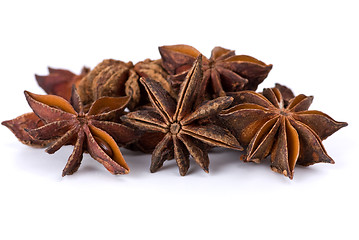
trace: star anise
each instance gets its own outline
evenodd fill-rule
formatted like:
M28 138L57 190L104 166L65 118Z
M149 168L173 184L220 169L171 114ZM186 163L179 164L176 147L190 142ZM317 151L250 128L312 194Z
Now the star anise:
M44 140L36 139L32 138L29 134L25 129L32 129L40 127L44 125L40 118L38 118L36 114L32 112L28 113L26 113L15 118L10 120L4 121L1 124L5 126L11 130L12 132L18 139L20 141L24 144L34 147L44 147L49 144L52 140Z
M306 166L321 162L330 163L334 163L333 159L328 155L322 143L323 140L341 128L348 125L344 122L338 122L322 112L308 109L314 97L301 94L293 98L286 105L281 92L278 88L268 88L263 90L262 94L251 91L244 91L236 93L235 100L238 104L227 110L224 110L220 116L228 127L232 130L239 141L242 145L247 146L247 153L243 160L248 161L259 162L269 155L271 156L271 166L272 170L283 174L291 179L293 178L294 169L296 164ZM278 85L287 98L293 95L288 88Z
M155 80L141 78L141 83L144 85L154 109L143 110L132 112L122 117L123 120L144 130L159 132L165 135L158 144L152 154L152 158L150 170L153 172L157 171L163 164L165 160L175 158L181 175L184 176L187 172L189 168L189 155L191 155L199 166L206 172L208 172L209 161L206 149L206 144L236 149L242 149L232 134L227 130L214 124L209 121L205 121L207 118L217 114L222 110L230 105L233 99L232 97L225 96L204 103L200 106L194 105L199 96L199 88L202 84L203 78L203 74L201 66L202 56L200 55L197 59L192 68L190 69L181 89L177 103Z
M113 119L115 115L121 114L124 108L129 101L129 97L122 97L118 98L110 97L103 97L94 102L87 113L84 112L83 105L75 87L73 87L70 103L61 97L53 95L38 95L25 91L26 98L30 106L36 115L43 121L44 125L37 128L27 130L29 134L33 139L40 140L51 140L51 144L46 150L47 153L54 153L66 144L70 144L74 145L74 149L68 160L62 174L63 176L71 174L77 171L81 163L82 157L84 152L88 152L94 159L103 164L105 168L113 174L125 174L129 172L129 168L122 155L116 141L124 144L128 144L136 139L136 133L130 128L118 123L107 121L109 119Z
M85 67L84 67L79 75L74 74L70 71L62 69L55 69L48 67L49 75L45 76L35 75L35 77L40 87L43 88L46 93L60 96L68 100L70 99L72 86L79 84L80 80L89 73L90 69Z
M208 59L204 56L203 63L204 81L201 92L203 94L207 92L211 93L212 97L225 96L227 92L234 92L242 90L256 90L258 85L265 79L272 68L272 65L268 65L252 57L245 55L235 55L235 51L226 49L221 47L215 47L212 51L211 57ZM200 53L196 48L186 45L159 46L159 50L162 57L162 64L164 68L170 75L170 80L174 89L178 90L180 86L196 58Z

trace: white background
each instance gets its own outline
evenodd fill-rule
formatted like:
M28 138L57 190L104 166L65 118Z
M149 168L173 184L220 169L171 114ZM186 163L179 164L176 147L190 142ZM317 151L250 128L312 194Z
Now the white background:
M77 174L61 178L61 172L72 149L66 146L53 155L46 154L43 149L34 149L21 144L6 127L0 126L0 192L0 239L109 239L275 239L358 239L358 168L358 100L358 70L359 42L358 33L359 13L354 1L202 1L151 1L81 1L1 1L0 6L0 82L1 122L30 111L23 95L24 89L37 93L44 93L36 84L34 74L47 75L47 66L68 69L78 74L84 64L92 68L106 57L135 62L148 58L159 59L158 46L182 43L192 45L208 57L212 48L217 45L236 50L236 54L248 54L274 66L268 77L258 88L271 87L277 82L291 87L296 94L302 93L316 96L311 109L321 110L339 121L346 121L350 124L323 142L336 165L320 164L309 167L297 167L292 181L270 170L269 163L245 164L239 161L239 152L218 150L210 154L210 174L205 174L193 161L187 176L181 178L174 161L167 162L161 170L154 174L149 173L150 156L125 150L123 153L131 169L130 175L114 176L86 154Z

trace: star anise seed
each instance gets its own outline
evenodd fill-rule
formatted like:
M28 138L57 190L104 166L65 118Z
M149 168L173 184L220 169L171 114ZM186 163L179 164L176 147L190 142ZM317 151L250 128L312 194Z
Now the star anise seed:
M203 83L202 58L200 54L189 72L182 86L177 103L155 80L141 78L141 82L144 86L148 94L150 100L154 108L132 112L122 117L122 120L138 127L143 130L159 132L165 135L157 145L152 154L152 158L150 170L153 172L157 171L163 164L165 160L175 158L179 169L180 175L184 176L187 172L189 168L189 155L191 155L199 166L208 173L209 161L205 145L218 146L235 149L242 149L232 134L227 130L209 122L201 125L199 120L204 119L217 114L222 110L230 105L233 99L232 97L221 97L207 102L199 106L195 105L196 100L201 97L198 90Z
M293 178L294 170L296 164L306 166L321 162L334 163L333 159L328 155L322 143L323 140L341 128L348 125L344 122L337 122L327 115L319 111L308 109L314 97L301 94L291 99L286 107L281 91L277 88L268 88L263 90L262 94L251 91L246 91L238 92L235 98L239 104L221 113L220 117L224 122L232 131L242 145L247 146L247 153L243 160L248 161L259 162L269 155L271 156L271 166L272 170L283 174L291 179ZM290 97L289 89L282 88L286 93Z

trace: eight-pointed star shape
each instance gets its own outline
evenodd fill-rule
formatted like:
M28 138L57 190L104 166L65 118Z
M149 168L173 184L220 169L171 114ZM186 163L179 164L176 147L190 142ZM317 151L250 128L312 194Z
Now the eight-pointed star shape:
M62 176L72 174L77 171L81 163L82 157L84 152L88 152L96 160L102 164L109 171L113 174L126 174L130 170L121 153L116 141L120 143L126 144L136 140L136 134L134 130L122 124L109 121L108 120L121 113L129 100L129 97L103 97L94 102L87 113L84 112L82 103L75 87L73 87L70 103L61 97L54 95L38 95L25 91L26 98L30 106L34 112L45 124L41 127L27 130L30 135L35 139L40 140L51 140L51 144L46 150L47 153L54 153L66 144L74 144L74 149L63 171Z
M206 120L210 117L216 115L231 104L233 98L228 96L222 97L206 102L199 106L196 105L197 99L203 97L198 95L200 87L203 83L202 60L201 54L196 60L193 66L190 70L181 88L177 103L171 97L155 80L141 78L141 81L147 92L154 109L143 110L132 112L122 117L122 120L134 125L143 130L161 132L165 134L163 138L158 144L152 154L152 158L150 170L154 172L160 168L165 160L175 158L181 175L184 176L187 172L189 168L189 155L191 155L200 167L208 173L209 161L205 145L215 146L243 150L236 139L228 130Z
M321 162L334 163L333 159L328 155L322 143L323 140L341 128L348 125L344 122L338 122L322 112L308 109L314 97L301 94L293 98L286 104L282 92L277 88L266 88L262 94L251 91L244 91L236 93L235 101L241 103L229 109L222 112L220 116L225 123L235 134L237 138L242 145L247 146L247 155L242 159L245 161L259 162L270 154L271 156L271 166L272 170L283 174L291 179L293 178L294 170L296 164L302 165L306 166Z

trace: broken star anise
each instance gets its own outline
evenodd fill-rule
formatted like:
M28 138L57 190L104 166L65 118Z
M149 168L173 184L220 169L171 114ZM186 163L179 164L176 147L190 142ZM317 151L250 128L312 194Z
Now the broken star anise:
M103 97L94 102L87 113L84 112L82 102L74 86L73 88L70 103L61 97L53 95L38 95L25 91L26 98L30 106L36 115L44 122L43 126L36 128L27 130L29 134L33 139L40 140L51 140L51 144L46 150L47 153L54 153L66 144L70 144L74 145L74 149L68 160L62 174L63 176L72 174L78 170L82 160L83 153L87 152L96 160L102 164L109 171L113 174L125 174L129 172L129 168L122 155L116 141L125 144L129 143L135 140L135 132L130 128L118 123L107 121L109 119L113 119L114 115L118 115L122 113L123 109L129 101L129 97L113 98L115 97Z
M344 122L338 122L322 112L308 109L314 97L301 94L289 100L286 105L281 91L289 98L293 95L288 88L278 85L281 90L277 88L270 88L264 89L262 94L251 91L244 91L236 93L235 100L238 104L227 110L224 110L220 116L228 127L232 130L239 141L242 145L247 146L247 153L243 160L248 161L259 162L270 154L271 158L271 166L272 170L283 174L292 179L296 164L306 166L321 162L330 163L334 163L333 159L328 155L322 143L323 140L341 128L348 125Z
M84 67L79 75L74 74L70 71L63 69L55 69L48 67L49 75L45 76L35 75L37 82L41 88L43 88L46 93L60 96L68 100L70 99L71 95L71 90L73 85L78 85L81 79L89 73L90 69L85 67Z
M206 149L206 144L236 149L242 149L235 137L227 130L212 123L204 120L218 113L231 104L233 98L227 96L218 98L204 103L200 106L195 105L196 100L201 97L198 90L202 84L203 78L203 74L201 66L202 56L200 55L190 70L183 84L176 104L175 100L154 80L141 78L141 81L147 92L150 100L154 108L132 112L122 117L122 120L138 127L143 130L159 132L165 135L157 145L152 154L152 158L150 170L153 172L157 171L163 164L165 160L175 158L179 169L180 175L184 176L187 172L189 168L189 155L191 155L199 166L208 173L209 161Z
M209 91L211 99L220 96L225 96L227 92L234 92L242 90L256 90L258 85L265 79L272 68L272 65L268 65L252 57L245 55L235 55L235 51L216 46L212 51L211 57L208 59L204 56L203 63L204 81L201 92L204 94ZM162 64L164 68L170 75L170 80L174 89L178 90L180 85L183 81L194 61L200 53L197 49L187 45L172 45L159 47L159 49L162 59Z

